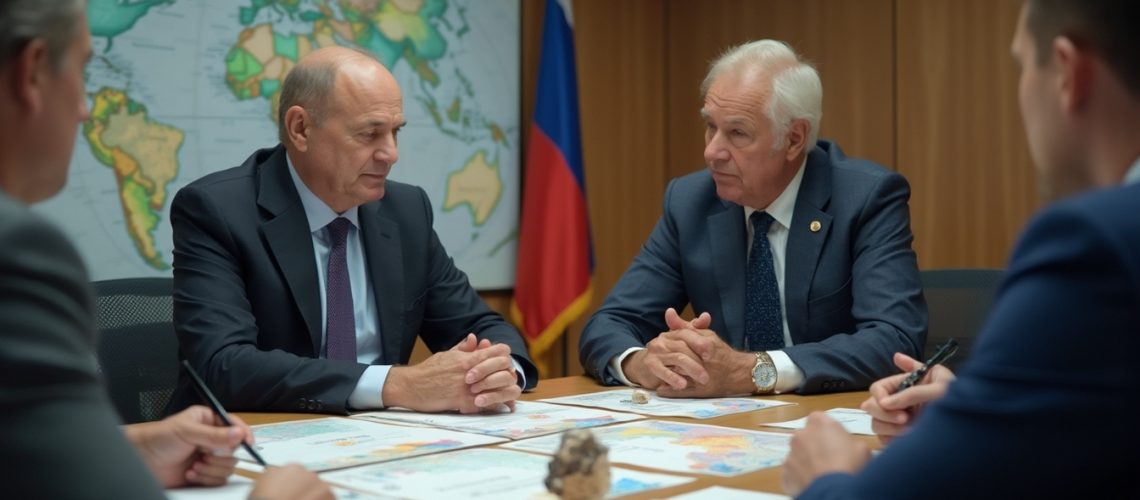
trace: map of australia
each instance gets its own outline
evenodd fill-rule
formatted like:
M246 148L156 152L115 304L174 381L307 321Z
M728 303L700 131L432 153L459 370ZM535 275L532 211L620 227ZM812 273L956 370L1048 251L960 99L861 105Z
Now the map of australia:
M86 74L91 117L83 124L69 182L61 196L37 207L78 241L94 280L144 276L168 276L174 264L168 206L179 188L207 174L239 164L256 149L275 145L279 95L287 72L307 53L325 46L349 46L372 53L393 72L403 91L406 126L400 136L400 161L393 170L392 179L423 187L432 201L437 232L446 249L478 289L512 287L519 198L519 6L517 0L134 0L89 0L88 13L95 54Z

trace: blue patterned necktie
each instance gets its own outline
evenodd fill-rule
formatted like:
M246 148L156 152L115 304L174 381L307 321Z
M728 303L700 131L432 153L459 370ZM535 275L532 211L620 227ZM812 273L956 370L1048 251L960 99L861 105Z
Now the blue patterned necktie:
M339 216L327 225L331 246L328 261L326 285L326 323L327 359L356 361L356 333L351 283L348 271L346 251L347 235L352 225L348 219Z
M784 348L784 339L782 322L781 301L773 263L773 258L767 233L774 220L768 213L756 211L748 218L754 233L746 271L745 296L745 349L751 351L777 350Z

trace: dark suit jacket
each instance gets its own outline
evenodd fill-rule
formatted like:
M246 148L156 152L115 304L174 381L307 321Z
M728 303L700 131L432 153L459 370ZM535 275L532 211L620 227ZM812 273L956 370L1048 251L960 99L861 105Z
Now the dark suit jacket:
M925 341L927 318L909 224L909 186L902 176L870 162L846 157L837 145L821 140L808 156L787 241L784 299L789 330L795 345L783 349L804 374L803 393L863 389L876 379L894 372L893 352L919 357ZM619 383L607 370L609 361L629 348L642 346L667 329L662 315L669 306L681 310L689 303L695 312L709 312L714 320L711 327L733 348L743 347L745 279L747 237L742 206L717 198L714 181L706 170L673 180L666 190L663 215L637 257L586 326L580 341L581 360L588 373L608 384ZM823 224L818 233L810 230L812 220Z
M1140 467L1138 413L1140 409L1140 362L1136 361L1140 346L1140 184L1085 195L1053 205L1031 222L1016 249L990 314L971 353L945 396L923 411L913 429L890 444L858 477L838 474L821 477L803 494L803 498L949 498L1140 498L1136 474Z
M367 365L319 358L322 299L311 236L303 205L288 171L284 147L256 151L243 165L205 176L180 190L172 203L171 217L174 233L174 320L182 355L191 361L225 406L236 410L346 412L347 399ZM470 332L496 343L506 343L523 366L528 384L534 386L538 377L519 332L486 306L444 250L432 226L433 215L426 193L419 188L388 180L385 198L360 206L359 213L363 245L376 301L383 354L373 364L407 364L418 333L432 351L448 350ZM198 401L187 379L182 378L171 403L172 411Z
M77 253L60 232L0 192L0 448L7 457L0 469L0 484L5 498L163 498L163 491L118 428L119 419L99 381L95 354L94 319L87 275Z

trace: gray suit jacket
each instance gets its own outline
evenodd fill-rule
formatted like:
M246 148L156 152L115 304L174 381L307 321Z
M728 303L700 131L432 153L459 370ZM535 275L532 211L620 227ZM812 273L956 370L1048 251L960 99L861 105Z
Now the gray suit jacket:
M283 146L256 151L243 165L205 176L180 190L172 203L171 217L174 233L174 319L182 356L191 361L226 408L247 411L347 412L347 400L367 365L318 358L321 340L321 295L310 232L304 209L288 170ZM432 227L433 213L425 192L420 188L388 180L384 199L360 206L359 213L364 250L379 317L382 353L372 364L407 364L418 333L432 351L448 350L470 332L496 343L506 343L522 366L530 387L539 379L520 333L487 307L445 251ZM173 411L198 401L184 375L168 409Z
M823 140L809 153L795 207L786 250L784 303L793 345L783 350L806 376L800 392L809 393L863 389L875 380L896 371L891 359L895 351L919 357L925 341L927 318L909 224L909 186L902 176L868 161L846 157L837 145ZM737 350L743 346L744 292L747 234L741 206L718 198L713 180L706 170L675 179L666 190L663 214L642 250L584 329L580 342L581 359L586 371L606 384L619 383L607 368L609 361L629 348L642 346L667 329L662 314L669 306L680 310L690 303L696 312L709 312L713 318L712 329ZM810 230L812 220L823 225L817 233Z
M77 252L59 231L0 191L0 449L8 457L0 469L0 483L4 496L14 498L163 498L163 491L117 427L120 421L98 378L94 341L94 319L87 275Z

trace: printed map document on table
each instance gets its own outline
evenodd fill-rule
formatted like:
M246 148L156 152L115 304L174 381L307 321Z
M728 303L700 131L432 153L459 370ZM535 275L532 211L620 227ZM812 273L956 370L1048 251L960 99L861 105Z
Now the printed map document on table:
M545 492L544 480L548 471L549 457L527 453L506 450L481 448L427 456L324 473L320 477L327 482L387 496L410 499L467 498L529 499ZM611 487L608 498L674 486L694 481L694 478L642 472L611 466Z
M870 415L861 409L835 408L825 411L826 414L840 423L850 434L875 435L872 429L872 419ZM806 423L806 417L784 422L768 423L763 425L767 426L791 429L800 429L804 427Z
M253 489L254 480L236 474L229 477L225 485L214 487L187 487L165 490L167 500L247 500ZM380 498L375 496L342 488L332 487L333 493L337 500L374 500Z
M282 465L296 461L314 472L385 461L506 441L497 437L457 432L443 429L401 426L346 418L332 417L252 426L259 454L271 465ZM252 462L252 457L241 448L234 453L239 459Z
M789 450L790 434L755 431L707 425L665 421L647 420L591 429L596 439L609 448L610 463L622 463L679 472L732 476L780 465ZM550 454L557 450L562 436L551 435L506 443L501 447Z
M400 409L354 414L352 418L374 421L394 421L432 426L455 430L517 439L554 433L576 428L587 428L641 419L645 417L640 415L577 407L525 401L516 401L516 412L469 414L426 414Z
M630 412L656 416L675 416L705 419L726 415L793 404L788 402L766 399L744 398L714 398L704 399L662 398L649 391L649 402L642 404L634 403L632 397L634 389L623 389L597 392L578 395L543 399L539 401L552 403L605 408L618 411Z
M721 500L725 499L744 500L791 500L791 497L785 495L718 486L714 486L671 497L671 500Z

